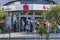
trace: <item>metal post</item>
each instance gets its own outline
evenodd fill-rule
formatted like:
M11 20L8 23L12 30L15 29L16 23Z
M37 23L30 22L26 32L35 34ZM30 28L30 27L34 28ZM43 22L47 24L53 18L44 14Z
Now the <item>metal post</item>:
M9 34L9 40L10 40L10 26L6 26L8 27L8 30L7 30ZM11 14L8 12L7 15L7 17Z
M20 31L20 11L19 13L19 33Z
M43 21L44 19L43 24L45 21L45 12L43 10Z
M12 11L11 21L11 25L13 28L13 13Z
M35 27L35 12L33 12L33 16L34 24L33 23L34 27L34 32L36 32Z
M11 14L13 13L9 13L10 16L11 16L11 25L9 27L9 40L10 40L10 27L12 26L12 15L10 15Z
M26 20L28 20L28 12L26 12Z
M13 12L10 14L12 14L11 17L11 26L9 28L9 40L10 40L11 34L10 36L11 29L10 29L13 25Z
M10 40L10 26L9 28L9 40Z

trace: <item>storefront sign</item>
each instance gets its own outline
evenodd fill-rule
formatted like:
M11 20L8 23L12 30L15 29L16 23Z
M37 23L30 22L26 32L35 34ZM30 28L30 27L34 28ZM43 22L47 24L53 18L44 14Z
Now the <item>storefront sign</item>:
M33 10L46 10L50 9L51 5L46 4L48 5L44 4L33 4Z
M2 10L13 10L10 8L6 7L2 7Z
M46 9L46 6L44 4L43 9Z
M2 7L2 10L4 10L4 7Z
M2 9L6 11L13 11L22 10L26 11L31 10L48 10L48 7L49 9L51 5L46 4L48 5L44 4L21 4L17 5L12 5L6 6L2 6Z
M29 4L28 6L26 2L23 6L23 10L26 11L30 10L29 9Z

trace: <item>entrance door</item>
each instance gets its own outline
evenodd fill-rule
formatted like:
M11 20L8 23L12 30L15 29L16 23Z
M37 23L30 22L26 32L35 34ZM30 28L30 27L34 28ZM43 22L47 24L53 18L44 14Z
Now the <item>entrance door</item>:
M33 32L34 30L34 21L33 17L28 17L27 20L26 20L30 28L30 32Z
M13 23L15 30L23 32L27 31L26 30L27 23L29 25L30 29L31 32L35 30L36 26L35 28L35 20L40 18L39 14L38 16L34 14L29 15L28 13L27 13L23 15L19 13L17 13L12 16L14 16L13 21L15 23Z
M36 18L37 20L40 18L44 19L39 15L35 15L35 12L29 13L31 14L23 12L22 13L20 12L14 12L12 16L11 15L12 19L12 21L11 19L12 23L13 31L16 32L16 31L21 32L19 31L25 32L27 30L25 29L27 24L30 26L30 31L32 32L33 31L37 31L35 30L36 26L35 24L36 20L35 22ZM36 22L39 23L38 21ZM42 20L42 22L43 22L43 21Z
M19 28L20 32L25 32L26 31L26 27L28 24L30 28L30 32L33 32L34 28L33 26L34 26L33 22L33 18L29 17L28 18L26 17L20 17L20 20L19 25L20 23Z
M19 25L19 30L20 32L24 32L25 31L26 21L26 17L20 17L20 18L19 22L20 20Z

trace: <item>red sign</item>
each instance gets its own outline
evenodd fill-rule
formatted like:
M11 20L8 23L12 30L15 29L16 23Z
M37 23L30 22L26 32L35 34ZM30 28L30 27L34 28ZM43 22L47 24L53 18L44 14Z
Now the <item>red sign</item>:
M5 23L7 21L5 20L0 20L0 23Z
M10 8L6 8L2 7L2 10L13 10Z
M46 6L44 4L43 9L46 9Z
M11 8L7 8L4 10L13 10Z
M28 11L29 7L26 2L23 6L23 10L26 11Z
M2 7L2 10L4 10L4 7Z

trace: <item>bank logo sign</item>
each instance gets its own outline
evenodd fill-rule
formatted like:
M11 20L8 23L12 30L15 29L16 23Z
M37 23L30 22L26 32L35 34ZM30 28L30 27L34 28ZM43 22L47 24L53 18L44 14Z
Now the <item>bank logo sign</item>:
M14 5L4 6L0 7L3 9L1 10L8 11L13 11L22 10L26 11L31 10L48 10L51 6L52 5L42 4L20 4L18 5Z

